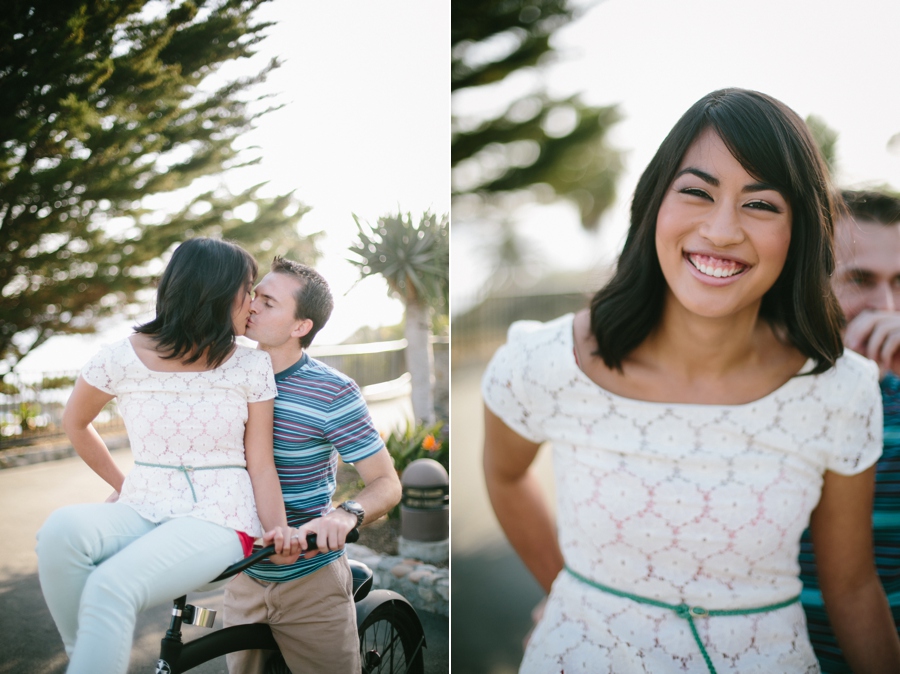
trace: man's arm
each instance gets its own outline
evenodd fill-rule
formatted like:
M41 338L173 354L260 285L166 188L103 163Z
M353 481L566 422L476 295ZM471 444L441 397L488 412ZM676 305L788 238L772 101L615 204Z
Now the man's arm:
M365 483L365 487L354 499L363 507L365 514L363 525L373 522L382 516L399 503L401 496L401 484L388 450L384 447L374 454L353 464ZM302 548L306 545L305 534L315 532L318 540L318 552L326 552L343 547L347 534L356 526L357 518L343 509L337 508L323 517L314 519L300 527ZM314 556L317 552L311 551L306 556Z

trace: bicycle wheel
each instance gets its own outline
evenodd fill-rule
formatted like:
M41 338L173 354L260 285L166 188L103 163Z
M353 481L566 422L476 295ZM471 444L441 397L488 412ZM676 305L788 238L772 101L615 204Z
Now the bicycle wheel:
M287 666L280 652L276 652L266 662L264 670L264 674L291 674L290 670Z
M359 627L362 674L423 674L424 670L423 648L424 644L424 634L419 623L406 612L397 608L389 602L376 607L365 619Z

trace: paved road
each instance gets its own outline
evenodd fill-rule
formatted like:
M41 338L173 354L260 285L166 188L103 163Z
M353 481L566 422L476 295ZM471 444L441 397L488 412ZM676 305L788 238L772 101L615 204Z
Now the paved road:
M452 482L451 510L452 542L451 560L452 674L512 674L517 671L522 654L522 639L531 626L530 611L544 593L509 545L492 512L484 485L481 464L483 425L480 382L483 366L453 369L451 394ZM547 446L540 450L535 465L552 504L553 492L551 456Z
M0 674L59 674L64 672L67 662L60 639L42 597L37 577L37 562L34 550L34 535L49 513L61 506L74 503L103 501L110 489L77 458L73 458L0 471L0 540L2 544L0 555ZM169 606L160 606L142 613L137 624L130 674L153 672L160 640L168 624ZM448 619L437 616L422 614L429 648L426 652L427 673L434 674L449 672ZM216 592L190 595L192 602L205 607L221 610L222 590ZM226 669L223 658L192 670L201 674L225 674ZM113 454L118 464L127 471L133 463L129 450L116 450ZM196 638L207 631L188 625L185 630L186 639Z

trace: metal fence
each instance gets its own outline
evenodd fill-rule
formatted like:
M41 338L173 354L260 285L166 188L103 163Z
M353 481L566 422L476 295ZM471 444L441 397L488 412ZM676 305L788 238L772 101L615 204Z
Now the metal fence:
M8 373L0 384L0 448L9 448L64 435L61 425L62 413L78 374L77 370L37 373ZM311 346L309 352L311 356L324 362L352 378L362 387L401 379L407 371L405 358L406 340L350 345L326 346ZM118 413L115 398L102 411L94 422L95 427L102 434L124 429L124 422Z
M33 443L34 440L63 435L61 423L63 409L73 388L78 370L36 373L7 374L0 385L0 449ZM125 428L114 399L105 406L94 422L95 429L103 433Z
M589 305L590 294L581 292L560 292L544 294L500 295L487 297L468 311L451 319L453 367L473 362L486 362L498 347L505 342L509 326L515 321L526 320L548 321L570 312L576 312Z

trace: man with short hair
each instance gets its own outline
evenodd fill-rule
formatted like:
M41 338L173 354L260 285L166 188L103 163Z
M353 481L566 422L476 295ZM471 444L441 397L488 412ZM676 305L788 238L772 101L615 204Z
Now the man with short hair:
M836 266L832 286L848 321L844 334L845 346L878 362L882 374L881 385L884 413L884 442L883 453L877 464L873 519L873 536L877 569L890 603L895 623L900 624L900 377L900 266L900 199L883 193L868 191L847 191L842 194L850 212L837 220L835 228ZM801 600L806 611L810 637L823 671L827 674L851 673L834 636L821 598L809 532L805 532L801 542L801 578L804 584Z
M268 623L291 672L358 674L360 666L351 574L343 548L347 533L357 526L378 519L400 501L401 486L390 456L372 422L358 386L349 377L312 358L305 351L331 314L334 303L326 281L311 267L276 256L270 271L256 287L245 334L271 356L277 387L274 416L274 453L290 527L300 527L301 547L306 548L305 533L317 533L318 550L309 550L299 558L272 558L280 564L265 562L256 565L230 582L225 591L225 624ZM355 498L332 509L331 500L335 490L338 454L345 462L354 464L366 486ZM247 651L226 656L231 674L262 673L268 653L261 651Z

